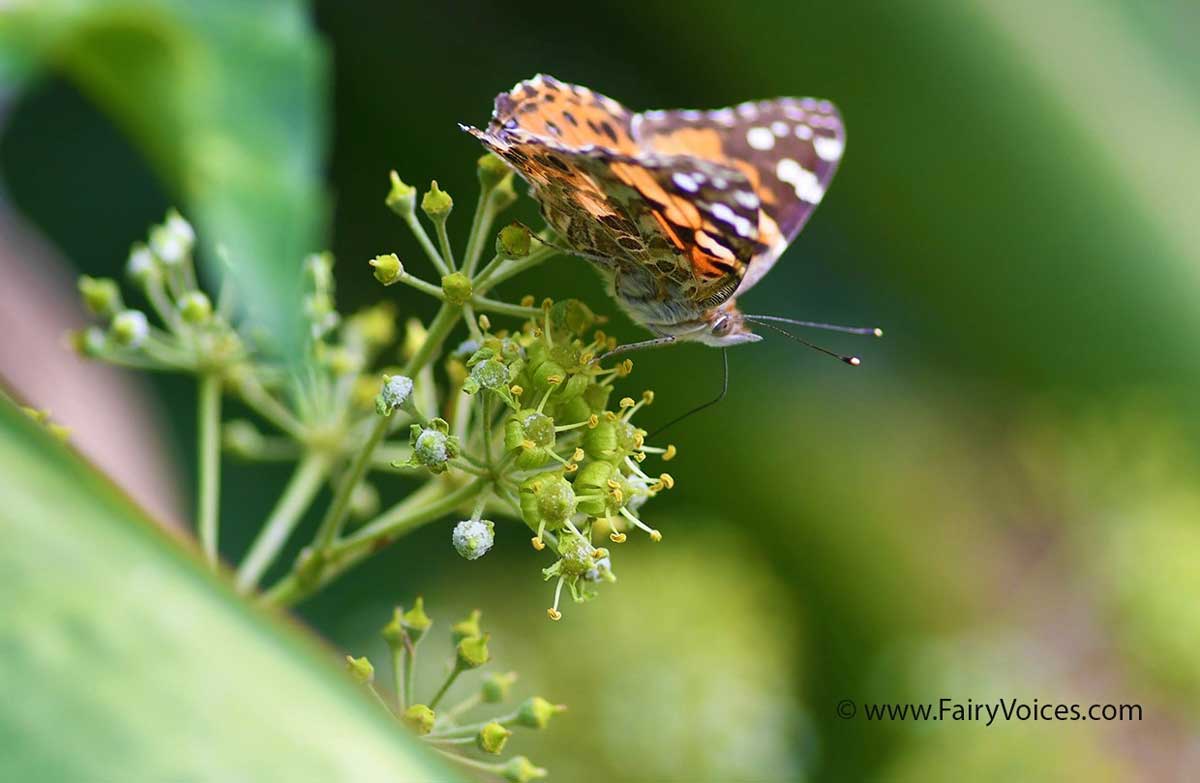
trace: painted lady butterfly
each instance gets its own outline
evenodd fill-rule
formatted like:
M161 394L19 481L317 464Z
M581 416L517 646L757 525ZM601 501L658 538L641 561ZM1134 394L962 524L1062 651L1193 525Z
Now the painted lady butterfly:
M539 74L497 97L491 121L485 130L463 126L529 183L547 221L573 252L594 262L603 271L614 297L635 320L659 336L648 345L690 340L721 347L760 339L746 324L766 317L744 316L734 303L769 271L821 201L846 147L844 129L838 110L828 101L809 98L782 98L711 111L680 110L633 113L618 102L585 88Z

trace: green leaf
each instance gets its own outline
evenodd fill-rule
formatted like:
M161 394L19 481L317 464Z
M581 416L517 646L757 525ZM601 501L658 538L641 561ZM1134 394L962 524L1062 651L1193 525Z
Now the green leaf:
M300 266L304 255L322 248L327 215L320 173L326 139L327 55L308 20L308 4L294 0L270 0L248 3L238 0L37 0L0 11L0 81L7 91L49 68L71 80L132 137L189 217L195 221L211 261L215 244L227 247L246 302L254 303L256 317L280 340L281 351L295 350L299 336Z
M334 666L335 657L283 622L244 603L223 583L206 572L187 546L147 520L121 493L62 444L5 400L0 402L0 654L0 779L34 781L278 780L449 781L458 779Z

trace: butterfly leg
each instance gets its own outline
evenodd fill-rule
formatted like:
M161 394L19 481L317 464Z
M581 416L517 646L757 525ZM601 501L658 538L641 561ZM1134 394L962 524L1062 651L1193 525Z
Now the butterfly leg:
M722 348L723 374L722 387L717 397L694 408L680 415L661 426L648 436L647 439L654 438L672 426L697 413L721 402L727 394L729 386L729 369L727 348Z
M621 354L669 345L676 342L677 338L672 335L664 335L664 336L638 342L620 345L616 348L601 355L592 360L592 363L597 363Z

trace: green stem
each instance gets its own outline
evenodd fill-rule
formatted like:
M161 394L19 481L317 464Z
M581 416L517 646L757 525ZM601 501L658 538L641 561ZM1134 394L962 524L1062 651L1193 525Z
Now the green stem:
M396 694L396 699L399 712L403 712L407 707L404 667L405 651L405 645L397 645L392 648L393 681Z
M405 639L403 670L405 702L405 708L415 703L415 662L417 651L417 644L410 639Z
M502 302L477 295L472 298L472 306L480 311L496 313L521 318L536 318L542 315L543 309L536 307L526 307Z
M452 252L449 238L447 230L447 219L444 217L435 221L435 227L442 256L451 271L456 270L456 262Z
M432 748L435 752L450 760L452 760L471 768L497 775L502 774L502 765L492 762L485 762L454 753L447 752L438 748Z
M469 276L473 275L479 261L484 245L484 237L488 232L495 218L495 211L491 197L492 189L488 188L481 188L464 256L464 272Z
M281 607L294 605L328 584L379 548L429 522L440 518L471 498L488 484L487 480L480 478L450 492L444 483L430 482L369 522L349 537L336 543L328 549L329 563L314 580L304 582L295 570L282 579L263 595L262 602L267 605Z
M431 709L435 710L437 705L441 700L460 674L464 671L461 667L456 665L451 671L435 695L428 704Z
M451 271L433 244L417 217L415 212L411 212L404 218L414 236L441 276L449 275Z
M490 483L488 479L476 478L467 484L443 495L427 505L416 508L408 507L408 498L377 517L334 546L331 554L340 559L356 562L380 544L392 541L426 523L432 521L453 510L466 501L471 499Z
M298 464L290 480L238 569L236 583L239 591L248 592L257 585L263 574L276 558L305 511L312 503L330 469L333 460L323 452L307 452Z
M218 516L220 477L219 435L221 408L221 375L211 372L200 376L198 394L198 486L197 517L198 533L203 551L210 565L216 566L218 560Z
M335 496L322 520L314 541L314 549L319 552L328 548L334 543L341 531L347 517L353 492L365 474L373 456L376 447L384 438L388 432L393 414L378 418L365 443L356 455L349 469L339 483Z
M452 330L461 314L461 308L448 303L444 303L431 322L424 342L404 366L402 374L412 378L426 365L441 346Z
M445 301L445 295L442 288L406 272L401 274L397 281L405 284L440 301Z
M544 246L522 258L510 260L506 263L495 268L490 275L481 275L475 284L475 289L478 294L482 294L504 281L542 263L558 254L556 249ZM489 263L489 268L493 267Z
M497 722L503 725L507 725L516 721L519 716L519 711L515 711L503 716L482 722L471 724L466 724L449 728L443 731L435 732L425 736L429 739L434 739L449 738L466 735L472 735L476 734L491 722Z

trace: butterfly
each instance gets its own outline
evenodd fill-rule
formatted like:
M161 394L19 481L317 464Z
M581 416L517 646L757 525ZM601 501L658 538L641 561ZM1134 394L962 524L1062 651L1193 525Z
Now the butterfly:
M752 322L783 331L763 321L783 321L811 326L828 326L773 317L743 315L735 302L764 278L808 220L825 195L845 150L845 130L839 111L830 101L812 98L778 98L714 110L662 110L633 113L621 103L584 87L539 74L496 96L492 118L485 129L461 126L526 180L547 222L573 253L592 261L604 275L612 295L632 319L657 336L633 348L687 340L723 347L762 339L749 328ZM839 330L878 334L878 330L835 327ZM838 357L855 365L856 357Z

